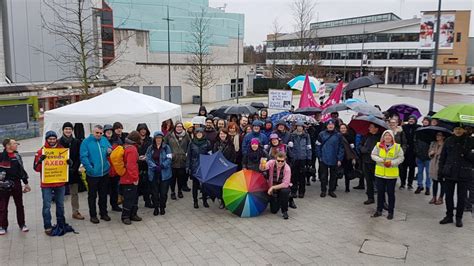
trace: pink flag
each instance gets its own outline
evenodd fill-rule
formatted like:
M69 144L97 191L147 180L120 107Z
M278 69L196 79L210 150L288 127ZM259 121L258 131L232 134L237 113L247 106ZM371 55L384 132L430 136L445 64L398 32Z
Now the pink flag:
M340 102L343 90L343 83L344 82L340 81L337 86L326 101L324 103L322 106L322 109L325 109L332 105ZM330 114L326 114L320 119L324 122L325 122L330 119L331 115Z
M303 88L301 95L299 106L299 108L310 107L321 107L316 101L313 94L310 84L309 78L307 74L306 75L304 83Z

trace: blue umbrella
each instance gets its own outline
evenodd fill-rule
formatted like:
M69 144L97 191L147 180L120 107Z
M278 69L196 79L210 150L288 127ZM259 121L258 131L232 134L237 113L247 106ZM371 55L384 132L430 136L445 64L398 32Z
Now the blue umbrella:
M301 75L294 78L287 83L292 89L295 89L301 91L303 90L303 87L306 76L305 75ZM317 92L317 88L319 87L321 83L315 77L311 77L310 75L309 79L310 85L313 93L315 93Z
M360 99L356 98L351 98L349 99L348 99L344 102L345 104L358 103L366 103L366 102Z
M231 176L237 169L237 165L230 162L225 158L221 152L218 152L211 155L200 155L200 165L198 169L196 174L196 178L201 182L202 191L212 198L214 197L221 198L222 196L222 189L227 178Z
M286 116L290 114L291 114L291 112L285 111L277 113L276 113L270 116L270 120L271 120L273 124L275 124L285 116Z

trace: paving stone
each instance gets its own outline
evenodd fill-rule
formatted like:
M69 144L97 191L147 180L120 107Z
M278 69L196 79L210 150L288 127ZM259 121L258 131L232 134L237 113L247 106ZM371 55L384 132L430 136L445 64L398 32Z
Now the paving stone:
M360 252L364 254L383 257L387 258L400 259L405 259L407 255L408 251L408 246L403 244L399 244L383 241L369 240L369 239L364 241L360 250Z

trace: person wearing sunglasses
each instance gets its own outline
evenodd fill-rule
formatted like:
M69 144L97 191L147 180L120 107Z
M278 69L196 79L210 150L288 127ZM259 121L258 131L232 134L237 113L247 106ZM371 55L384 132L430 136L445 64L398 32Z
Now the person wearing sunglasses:
M96 205L97 194L99 199L99 206L100 218L105 221L110 221L107 210L107 198L110 164L107 159L112 151L112 147L107 139L103 135L103 127L99 125L94 126L92 134L81 143L80 152L80 159L86 171L86 177L89 187L88 196L88 200L90 219L92 223L97 224L101 221L97 218Z
M276 157L276 159L269 160L264 166L262 165L260 171L268 171L268 180L267 180L269 188L267 192L269 197L270 204L270 208L271 212L275 214L281 209L283 219L289 219L288 211L291 181L291 170L290 166L286 162L286 154L282 152L279 152Z

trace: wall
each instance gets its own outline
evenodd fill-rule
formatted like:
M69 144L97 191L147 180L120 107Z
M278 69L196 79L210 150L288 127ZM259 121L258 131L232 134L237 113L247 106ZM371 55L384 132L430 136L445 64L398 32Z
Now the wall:
M36 121L28 123L21 123L9 125L4 125L0 126L0 139L11 138L18 140L39 137L40 135L39 123Z

